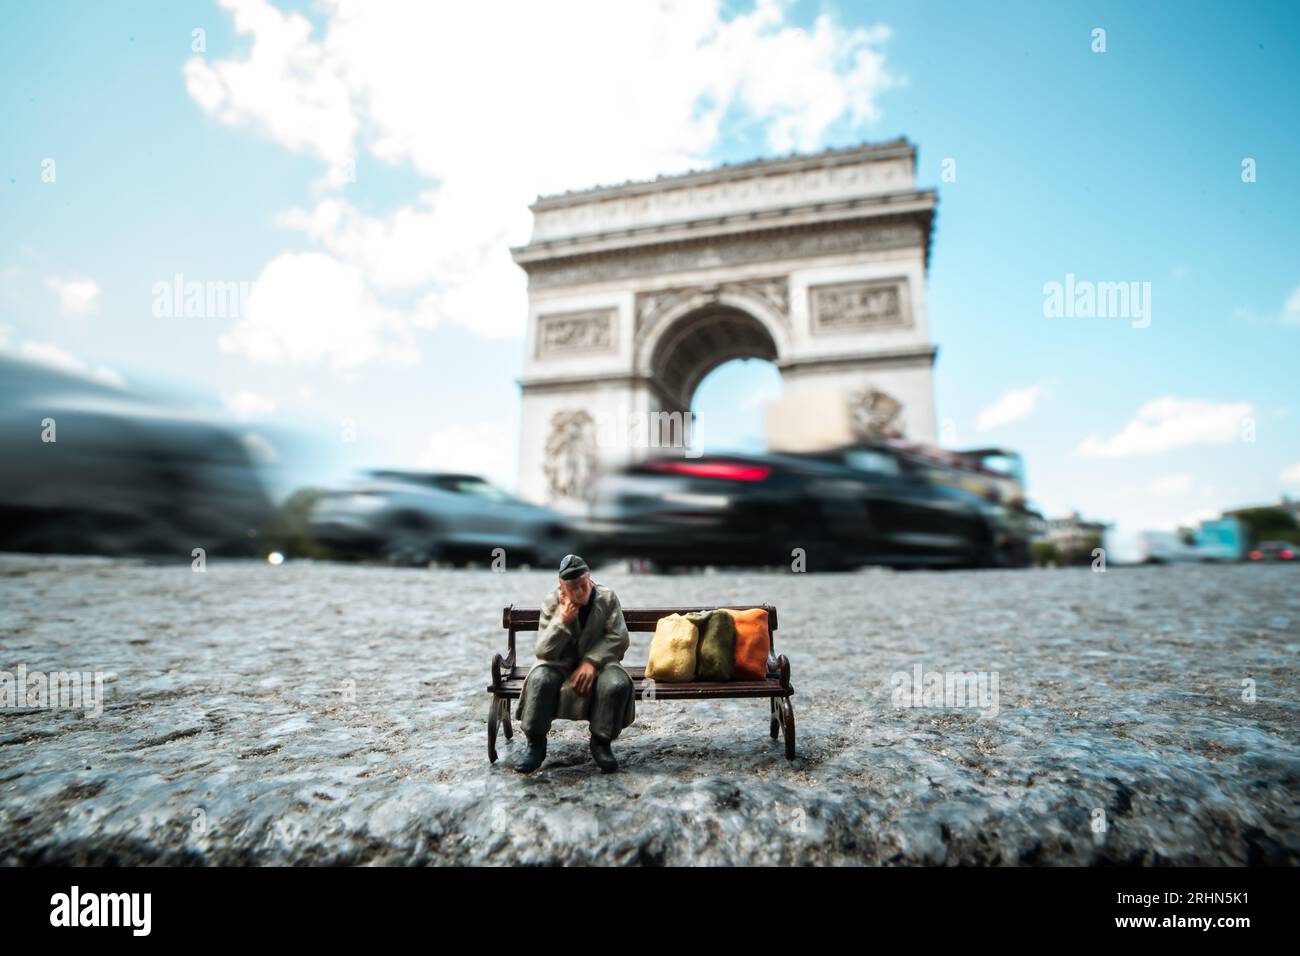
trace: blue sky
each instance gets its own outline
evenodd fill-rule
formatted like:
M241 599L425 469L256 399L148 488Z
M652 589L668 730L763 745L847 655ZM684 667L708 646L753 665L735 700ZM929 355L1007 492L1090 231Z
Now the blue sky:
M528 202L537 194L771 155L908 136L918 147L918 181L940 193L928 293L939 418L946 444L1011 446L1025 454L1031 498L1052 515L1074 508L1128 528L1161 527L1300 490L1300 11L1292 4L805 3L689 3L668 17L651 4L526 4L499 12L469 5L173 4L42 3L13 8L0 39L0 113L0 348L139 387L169 388L282 443L293 433L318 474L369 464L470 465L508 482L513 473L525 304L523 279L505 250L528 239ZM711 443L745 446L761 431L759 396L780 386L773 367L749 363L721 368L702 387L695 404ZM1150 326L1136 329L1127 318L1045 317L1043 285L1070 275L1086 281L1150 283ZM179 274L188 281L248 283L254 302L245 315L158 316L155 291ZM1105 29L1105 52L1093 52L1093 29ZM1256 181L1242 182L1244 159L1255 160ZM949 158L957 179L940 181Z

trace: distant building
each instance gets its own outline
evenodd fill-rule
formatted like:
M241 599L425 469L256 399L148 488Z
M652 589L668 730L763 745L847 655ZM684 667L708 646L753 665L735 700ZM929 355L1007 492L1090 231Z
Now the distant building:
M1099 542L1110 525L1103 522L1089 521L1082 519L1079 513L1076 511L1065 517L1047 519L1045 523L1045 539L1056 547L1062 553L1079 551L1094 545L1094 541Z

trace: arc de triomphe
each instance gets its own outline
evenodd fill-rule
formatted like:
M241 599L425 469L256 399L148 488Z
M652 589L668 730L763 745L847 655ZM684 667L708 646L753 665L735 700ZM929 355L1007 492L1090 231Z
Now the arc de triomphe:
M932 369L936 351L928 337L925 284L936 195L915 185L915 146L898 141L726 166L647 181L539 197L531 207L535 220L531 240L511 253L529 277L529 318L523 375L519 491L523 497L572 509L581 504L593 470L648 453L634 438L642 423L667 418L656 413L688 413L697 386L716 366L735 358L761 358L775 363L782 375L783 400L768 409L769 442L797 447L801 428L816 431L827 413L843 404L858 423L933 444L935 433Z

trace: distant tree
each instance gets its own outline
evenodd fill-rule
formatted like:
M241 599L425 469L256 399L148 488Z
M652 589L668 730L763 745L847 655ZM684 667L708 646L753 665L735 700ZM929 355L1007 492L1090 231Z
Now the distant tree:
M1288 511L1277 507L1247 508L1232 514L1245 525L1252 545L1269 540L1281 540L1300 544L1300 529Z
M288 497L280 507L267 539L268 551L277 551L290 558L310 558L325 559L332 556L330 550L311 535L309 521L311 510L324 492L320 488L306 487L296 491Z
M1031 552L1034 564L1038 566L1046 566L1059 563L1059 555L1055 544L1049 541L1037 541L1032 544Z
M1102 536L1096 533L1085 535L1080 546L1076 549L1072 549L1063 556L1063 563L1074 565L1090 564L1093 559L1093 551L1103 546Z

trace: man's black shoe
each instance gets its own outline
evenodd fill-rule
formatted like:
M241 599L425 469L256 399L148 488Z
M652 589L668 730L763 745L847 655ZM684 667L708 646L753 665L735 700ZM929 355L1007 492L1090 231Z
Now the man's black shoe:
M546 737L536 740L529 738L529 746L526 755L513 767L517 772L527 774L536 771L541 765L546 757L547 749Z
M617 771L619 765L611 750L609 740L592 734L590 742L591 753L601 771L607 773Z

